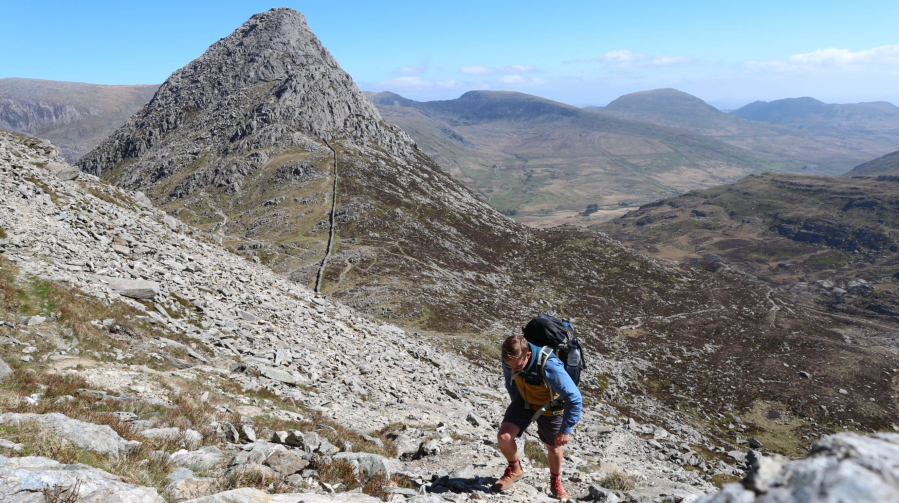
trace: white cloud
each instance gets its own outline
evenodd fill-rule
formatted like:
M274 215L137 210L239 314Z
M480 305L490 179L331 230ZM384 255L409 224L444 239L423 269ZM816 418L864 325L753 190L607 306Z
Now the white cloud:
M596 59L605 62L628 63L634 61L643 55L637 54L627 49L622 50L615 50L609 51L604 55Z
M536 67L529 65L511 65L505 68L521 73L529 73L537 71Z
M628 49L622 49L609 51L602 56L595 58L595 61L605 62L615 66L623 68L641 66L662 66L680 64L692 62L692 58L685 56L653 56L641 53L636 53Z
M777 71L788 71L818 68L855 68L885 66L899 66L899 45L885 45L870 49L854 51L848 49L832 48L819 49L808 53L802 53L791 55L786 60L763 61L749 61L744 64L748 67L754 69L771 69Z
M497 71L495 68L491 68L479 65L473 65L471 66L462 66L459 71L463 74L470 75L491 75L497 73Z
M501 83L511 85L540 85L546 83L546 80L541 78L530 78L519 75L509 75L498 78L500 79L497 80Z
M536 72L537 70L534 66L517 64L498 68L480 65L462 66L459 71L460 73L468 75L513 75Z

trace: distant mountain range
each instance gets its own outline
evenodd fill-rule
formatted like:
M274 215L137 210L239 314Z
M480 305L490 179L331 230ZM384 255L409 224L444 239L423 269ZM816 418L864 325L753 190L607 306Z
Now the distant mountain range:
M828 105L812 100L824 107L837 110L865 110L869 108L884 109L885 113L878 115L855 113L844 114L851 119L853 127L824 127L824 115L801 114L802 108L780 103L795 100L783 100L771 103L769 108L780 110L779 116L784 120L764 120L761 114L748 114L743 112L761 102L740 109L729 114L720 111L696 97L674 89L659 89L625 95L598 110L618 116L667 126L684 128L707 135L758 154L771 155L787 163L779 171L792 171L817 174L840 175L862 162L899 148L899 113L888 114L888 109L899 110L887 103L848 105ZM802 169L794 169L795 163L802 163ZM806 123L811 127L797 127Z
M670 88L627 94L599 109L583 109L530 95L499 91L472 91L455 100L417 102L389 92L367 94L383 117L403 128L429 156L492 205L528 225L549 226L569 222L589 223L620 215L633 206L689 190L732 182L748 174L767 170L840 175L858 164L899 149L899 120L891 104L828 105L809 99L758 102L727 115L695 97ZM86 153L149 101L159 86L110 86L25 79L0 79L0 128L51 139L71 162ZM753 118L771 120L773 124L738 117L747 112Z
M423 149L452 174L488 199L492 205L528 224L543 225L600 218L623 213L629 205L688 190L732 182L748 174L771 170L841 175L858 164L891 151L899 144L890 131L899 135L899 119L882 134L870 135L858 131L812 132L745 119L721 112L698 98L671 88L628 94L602 108L582 109L518 92L472 91L455 100L417 102L389 92L368 94L385 118L403 127ZM591 203L595 211L588 217L578 216Z
M776 100L771 102L757 101L731 112L731 114L749 120L757 121L809 131L840 134L855 133L870 135L884 135L895 143L899 138L899 108L887 102L874 102L851 104L827 104L809 97Z
M696 132L620 117L599 111L579 108L527 94L501 91L471 91L454 100L418 102L387 92L368 94L384 118L401 126L421 148L457 178L484 196L492 205L528 224L551 225L573 220L592 203L597 209L593 216L624 213L628 205L679 193L693 188L710 186L736 180L750 173L783 168L801 169L805 162L783 160L772 155L755 153Z
M50 139L60 149L60 153L71 163L97 145L149 101L159 87L155 85L103 85L18 78L2 78L0 82L0 129L16 133Z

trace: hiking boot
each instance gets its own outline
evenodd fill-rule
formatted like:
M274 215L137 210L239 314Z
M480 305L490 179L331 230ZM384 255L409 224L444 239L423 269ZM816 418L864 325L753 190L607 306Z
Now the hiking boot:
M513 485L513 484L519 477L523 475L523 469L521 468L520 462L514 466L508 465L504 472L503 476L496 482L492 488L493 492L500 492L504 491Z
M564 501L570 500L568 494L562 486L560 477L552 477L551 480L550 487L551 495L555 498Z

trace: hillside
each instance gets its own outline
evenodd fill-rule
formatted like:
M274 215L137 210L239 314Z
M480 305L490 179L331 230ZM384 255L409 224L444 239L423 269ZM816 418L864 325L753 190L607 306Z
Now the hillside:
M72 162L96 146L150 100L158 87L154 85L116 86L17 78L2 78L0 82L0 129L48 139L58 145L65 159Z
M737 271L653 260L599 233L577 228L531 229L506 218L442 170L397 127L385 121L309 29L302 15L287 8L258 14L165 81L153 101L80 162L78 167L128 190L141 190L162 208L241 255L256 260L301 285L311 287L322 277L321 291L355 309L407 327L411 337L432 340L459 357L494 372L498 341L539 311L554 311L575 319L596 362L581 386L595 404L608 405L642 422L684 424L721 443L733 446L750 434L781 452L797 454L816 437L848 426L867 431L890 427L895 413L893 384L880 376L898 366L895 355L875 344L882 331L859 331L851 319L835 321ZM571 118L586 128L628 127L632 133L670 135L671 130L582 111L544 100L531 105L541 110L548 132ZM540 122L523 115L520 106L508 107L506 97L474 93L463 120L482 125L480 114L504 114L526 124ZM687 133L679 137L685 151L700 151L706 139ZM802 379L796 367L815 369L815 379ZM853 372L860 359L874 372ZM720 143L723 159L733 149ZM731 424L740 415L744 431ZM782 417L802 418L782 425ZM439 104L448 111L460 103Z
M749 150L757 154L771 156L788 162L778 171L789 171L813 174L840 175L863 161L895 149L899 131L899 120L893 121L885 136L879 132L864 130L827 130L803 127L795 129L779 123L765 124L736 112L728 114L719 111L698 98L674 89L659 89L628 94L617 99L600 110L620 117L687 129L716 138L729 144Z
M844 175L848 177L859 176L866 176L889 175L895 176L899 175L899 150L879 158L860 165Z
M606 218L623 213L629 205L697 188L733 181L749 173L783 167L781 160L755 154L696 133L616 117L607 113L579 108L530 95L503 91L471 91L456 100L416 102L391 93L377 93L368 95L384 118L398 125L414 138L419 147L453 175L501 211L530 226L547 226L579 220L578 215L591 204L598 206L590 218Z
M547 502L543 454L533 431L525 435L521 460L528 472L507 495L488 491L505 464L493 440L505 403L498 371L399 328L374 320L316 294L216 245L207 234L185 225L152 206L143 194L118 189L67 166L48 142L0 132L0 197L9 211L0 216L0 426L0 495L15 495L17 501L71 501L133 503L204 503L228 501L362 503L393 502L434 503L447 493L472 500ZM768 452L783 446L756 433L761 417L732 418L731 428L764 439L765 458L711 438L669 413L649 424L634 419L635 408L621 406L619 400L588 402L572 443L566 446L566 487L576 499L626 500L641 503L692 499L748 472L744 486L763 495L769 490L754 473L761 470L792 491L838 494L851 488L857 502L894 490L895 478L875 462L897 458L895 433L862 437L848 432L819 439L809 460L791 462ZM702 501L727 502L730 493L753 499L738 483ZM592 354L590 366L615 371L619 363ZM851 479L825 475L840 468L852 474ZM809 420L803 422L807 433L816 435Z
M495 428L506 406L498 367L481 365L420 336L366 316L317 294L217 245L206 233L193 229L155 208L141 194L116 188L65 165L48 142L0 133L0 199L10 210L0 215L0 386L0 498L14 493L19 501L45 501L43 490L79 492L80 501L131 503L179 502L226 491L214 501L269 501L269 491L273 502L317 501L367 503L451 490L482 499L510 498L488 492L506 461L495 451ZM598 402L586 407L578 441L568 447L570 472L581 477L565 483L573 495L585 497L590 487L619 474L627 476L629 497L648 502L662 493L691 497L713 489L699 474L725 482L744 472L735 459L721 465L696 453L722 448L674 417L663 426L633 423L616 407ZM537 458L536 437L529 433L523 458L529 472L512 496L527 501L552 501L535 487L549 477ZM645 435L690 444L690 472L674 461L658 461ZM606 366L598 354L591 361Z
M882 176L874 178L838 178L780 174L748 177L734 184L693 192L647 205L598 228L628 244L658 257L698 259L711 254L779 287L812 299L819 304L838 312L865 313L873 317L899 317L899 204L899 178Z
M620 97L603 107L597 109L617 116L675 127L679 127L692 130L713 131L722 124L731 124L737 121L696 97L675 89L668 88L631 93Z

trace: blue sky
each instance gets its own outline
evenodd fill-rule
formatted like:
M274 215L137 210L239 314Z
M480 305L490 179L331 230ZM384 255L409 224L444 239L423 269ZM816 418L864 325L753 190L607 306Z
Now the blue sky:
M506 89L534 94L576 105L604 104L625 93L670 86L688 92L722 108L734 108L753 101L806 96L837 103L883 100L899 105L899 1L755 1L751 2L649 1L490 2L486 1L422 2L321 1L270 3L255 1L60 2L3 0L0 46L0 77L24 77L109 84L161 83L170 73L200 55L211 43L229 34L254 13L285 5L303 12L311 28L363 90L391 90L416 100L451 99L471 89Z

